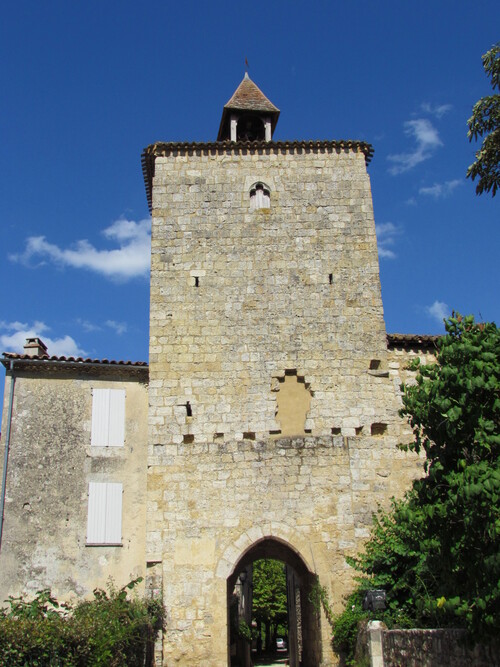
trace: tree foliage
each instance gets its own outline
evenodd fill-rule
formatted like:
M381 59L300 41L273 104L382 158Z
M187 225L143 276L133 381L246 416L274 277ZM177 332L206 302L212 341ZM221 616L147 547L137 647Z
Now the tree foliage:
M361 574L348 614L359 619L360 593L369 588L385 588L387 596L387 609L381 617L390 627L465 627L475 640L498 637L500 625L500 332L494 323L475 323L473 318L455 315L446 322L447 335L438 341L436 363L425 365L415 364L416 384L403 386L403 415L407 417L414 433L414 442L404 448L426 454L425 475L415 482L402 500L394 501L390 512L379 511L375 518L371 537L362 554L349 561ZM337 622L345 627L345 613Z
M282 562L271 559L262 559L253 562L253 586L252 615L258 626L262 624L266 627L266 636L268 647L279 625L287 625L287 596L285 567Z
M467 176L474 180L478 178L476 193L491 192L493 197L500 186L500 94L494 94L482 98L474 105L472 115L468 122L468 136L470 141L482 138L482 147L476 154L476 161L468 168ZM484 70L490 79L493 91L500 90L500 41L482 56Z

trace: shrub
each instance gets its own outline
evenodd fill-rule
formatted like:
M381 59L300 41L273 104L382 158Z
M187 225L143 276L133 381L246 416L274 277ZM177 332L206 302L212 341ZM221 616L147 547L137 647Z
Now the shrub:
M0 664L12 667L70 667L119 666L142 667L147 664L147 653L163 624L164 614L162 604L157 600L129 597L129 593L142 579L137 579L117 590L110 586L109 592L99 589L94 590L94 600L78 602L74 607L59 604L51 595L49 590L40 590L33 600L28 601L23 598L9 598L10 609L0 611Z
M426 454L424 477L413 482L412 487L401 500L393 502L389 512L379 511L375 517L371 536L362 553L347 562L359 572L357 593L361 594L368 588L385 589L387 596L387 609L376 616L390 627L461 627L466 629L471 643L497 638L500 621L500 331L494 323L475 323L473 318L456 314L445 323L447 334L437 342L436 362L428 365L414 364L416 383L403 386L403 407L400 414L408 418L415 440L402 448ZM343 648L352 656L359 598L355 599L335 622Z

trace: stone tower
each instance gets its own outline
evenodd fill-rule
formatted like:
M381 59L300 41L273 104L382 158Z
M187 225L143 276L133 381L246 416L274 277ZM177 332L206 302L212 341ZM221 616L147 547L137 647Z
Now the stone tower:
M415 463L394 450L400 437L398 379L390 378L370 183L366 167L372 156L371 145L358 141L272 141L279 111L246 75L223 111L217 142L202 143L157 143L144 150L143 165L152 218L147 559L150 586L162 591L168 616L163 646L165 664L217 666L228 664L236 649L228 610L235 585L258 557L275 557L285 562L289 570L291 617L301 619L290 631L291 665L336 665L330 646L329 627L309 602L310 587L319 579L337 610L352 579L344 557L355 552L366 535L375 503L399 492L415 472Z

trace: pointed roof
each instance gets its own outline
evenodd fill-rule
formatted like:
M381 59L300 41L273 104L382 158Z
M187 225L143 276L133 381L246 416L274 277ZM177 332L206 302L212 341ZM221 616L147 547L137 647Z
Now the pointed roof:
M218 136L218 142L227 134L227 126L231 111L240 112L251 112L259 114L264 114L271 119L272 132L274 132L280 111L263 93L258 87L250 78L245 71L245 76L230 99L223 108L223 111Z
M245 71L245 76L231 98L224 107L224 109L237 110L259 111L271 113L279 113L279 109L270 102L270 101L250 78Z

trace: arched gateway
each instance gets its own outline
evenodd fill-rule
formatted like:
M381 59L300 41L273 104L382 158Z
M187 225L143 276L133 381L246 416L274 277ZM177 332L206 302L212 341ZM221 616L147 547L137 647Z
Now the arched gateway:
M283 540L272 536L267 536L258 540L242 553L227 580L228 632L228 664L251 667L250 643L240 639L235 633L231 607L237 597L237 618L245 621L250 628L252 612L252 566L255 561L262 559L274 559L282 562L286 568L288 625L289 630L288 645L289 658L287 663L292 667L303 665L314 667L320 666L321 651L320 614L312 595L314 586L317 582L317 577L308 567L301 555L289 544Z

